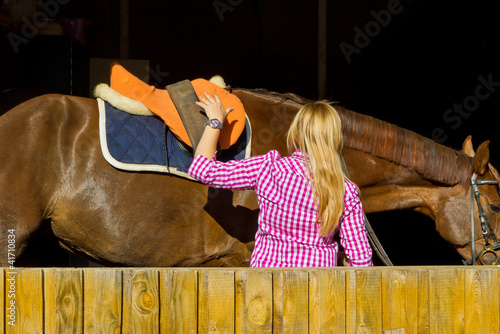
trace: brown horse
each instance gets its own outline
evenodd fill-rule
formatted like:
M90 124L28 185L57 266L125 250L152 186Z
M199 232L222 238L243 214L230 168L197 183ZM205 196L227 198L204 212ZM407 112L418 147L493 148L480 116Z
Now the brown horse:
M45 95L23 103L0 117L0 248L12 251L18 259L35 232L42 227L48 228L64 247L106 265L139 266L248 266L257 222L258 207L253 191L231 191L210 189L202 184L167 174L126 172L115 169L104 160L99 144L97 104L95 100L61 95ZM470 139L465 142L463 152L455 151L416 134L371 117L344 110L341 114L345 139L344 156L352 178L360 187L366 212L407 209L415 210L435 219L438 233L466 259L471 256L469 180L473 171L481 178L500 178L489 162L488 144L484 143L474 153ZM235 90L235 94L242 100L253 127L253 154L262 154L273 148L286 154L284 134L297 110L306 101L296 96L248 90ZM497 186L481 186L481 201L498 236L500 199ZM9 265L7 256L0 258L0 265ZM479 221L476 217L476 236L480 236ZM476 248L480 249L482 240L478 238Z

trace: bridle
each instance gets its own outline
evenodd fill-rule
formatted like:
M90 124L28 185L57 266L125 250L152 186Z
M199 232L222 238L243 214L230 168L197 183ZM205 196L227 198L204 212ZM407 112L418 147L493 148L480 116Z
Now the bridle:
M495 260L491 265L497 265L500 256L495 252L500 249L500 244L497 239L489 220L481 204L479 195L478 185L498 185L498 181L493 179L477 180L476 174L474 173L471 179L471 241L472 239L471 248L472 258L463 263L467 265L475 265L478 258L482 264L485 264L483 260L484 255L489 253L495 255ZM481 225L481 230L485 243L482 250L476 254L475 251L474 222L474 200L476 201ZM490 243L490 237L493 241L493 244Z

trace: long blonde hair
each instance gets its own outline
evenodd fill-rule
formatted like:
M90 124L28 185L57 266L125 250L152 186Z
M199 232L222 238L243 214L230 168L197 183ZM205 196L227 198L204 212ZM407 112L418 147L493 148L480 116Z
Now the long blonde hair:
M345 177L342 167L341 151L343 146L343 138L341 128L341 120L335 108L327 103L319 101L305 104L297 113L287 133L287 145L290 154L296 150L302 151L308 160L306 164L318 212L319 235L328 236L334 232L344 211Z

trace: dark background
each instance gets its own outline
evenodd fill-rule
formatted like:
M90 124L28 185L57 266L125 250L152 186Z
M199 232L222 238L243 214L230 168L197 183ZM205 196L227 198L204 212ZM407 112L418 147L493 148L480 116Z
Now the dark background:
M499 22L493 1L344 0L327 2L327 77L326 98L339 102L350 109L382 119L439 141L445 145L459 149L466 136L472 135L475 148L484 140L490 140L491 161L498 167L500 142L498 116L500 77L498 62ZM150 67L161 74L150 76L150 83L159 87L184 79L207 78L219 73L232 87L263 88L282 93L292 92L311 99L318 99L317 71L318 61L318 1L262 0L186 0L180 1L130 0L128 59L149 59ZM76 95L89 96L90 58L120 58L120 0L64 0L57 10L56 19L77 18L89 20L86 42L81 43L74 38L55 36L36 36L19 46L19 52L12 52L4 28L0 43L1 89L21 87L41 87ZM368 216L381 240L396 264L460 264L460 259L436 234L433 221L416 213L397 212ZM490 95L474 106L467 117L451 112L459 124L443 118L454 105L472 101L480 82L479 77L499 83L491 88ZM360 32L377 26L375 17L396 3L399 13L390 15L390 22L365 38L361 47L347 59L341 48L342 43L355 47ZM446 138L432 136L439 127ZM72 68L71 84L67 71Z

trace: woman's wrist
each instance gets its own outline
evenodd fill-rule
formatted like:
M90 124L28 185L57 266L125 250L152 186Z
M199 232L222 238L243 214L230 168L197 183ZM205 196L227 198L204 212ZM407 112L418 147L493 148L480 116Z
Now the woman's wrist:
M223 121L222 121L218 118L212 118L208 120L207 121L205 125L207 128L207 126L215 129L222 130L223 128Z

